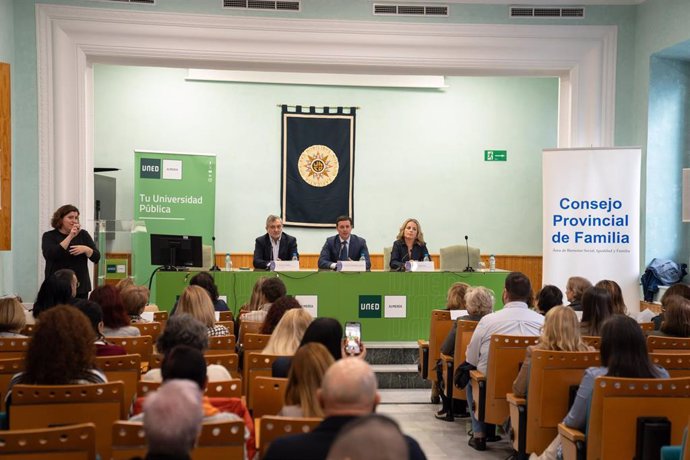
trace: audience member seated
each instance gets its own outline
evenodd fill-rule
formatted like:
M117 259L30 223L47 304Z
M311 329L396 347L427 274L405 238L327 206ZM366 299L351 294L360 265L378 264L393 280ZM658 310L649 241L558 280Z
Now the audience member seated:
M95 361L96 354L94 345L95 335L87 317L76 308L69 305L59 305L42 312L40 321L29 344L25 359L25 370L13 376L10 382L6 398L8 417L10 416L11 390L15 384L49 385L88 384L95 384L108 382L106 376L96 368Z
M489 349L492 334L527 336L538 336L541 332L541 328L544 322L544 317L535 311L531 310L528 305L532 298L531 285L530 280L523 273L513 272L506 277L502 298L504 305L503 309L485 316L480 320L474 332L466 353L466 361L486 375ZM472 436L469 440L468 444L475 449L481 451L485 450L487 439L493 439L493 427L475 419L473 411L470 411L472 426ZM466 385L468 407L473 407L472 385Z
M207 372L207 368L203 353L198 349L185 345L178 345L166 354L161 365L161 371L163 386L172 381L182 379L191 381L197 384L198 388L203 392L208 384ZM208 422L233 421L242 420L238 415L230 412L222 412L211 404L210 399L206 396L202 396L203 402L204 418L203 422ZM129 421L143 421L143 413L131 417Z
M666 370L652 364L648 355L645 336L636 321L624 315L613 315L602 325L600 354L602 367L591 367L587 369L579 386L575 400L570 410L562 422L567 426L585 432L587 414L596 377L601 376L608 376L630 378L669 378ZM540 456L532 454L529 459L555 460L559 455L561 441L558 435L554 440Z
M646 317L645 313L650 310L646 310L638 316L638 321L643 322L650 321L654 322L655 330L659 330L664 318L664 311L667 306L667 301L670 296L678 295L686 299L690 300L690 285L683 283L677 283L667 288L660 300L661 304L661 313L648 319Z
M274 301L267 313L259 332L260 334L272 334L285 313L292 309L300 309L302 308L298 301L292 296L284 296Z
M665 298L666 305L664 313L664 318L661 325L660 330L650 332L651 335L686 338L690 336L690 300L678 295L672 295Z
M274 330L266 346L262 352L263 354L278 355L293 355L299 346L302 339L307 328L314 318L304 308L293 308L285 313Z
M582 311L582 296L587 289L592 287L591 282L585 278L577 276L569 278L566 285L566 297L571 308L576 311Z
M581 337L579 323L577 316L572 308L562 305L551 308L545 316L544 324L540 338L539 343L535 345L527 347L525 359L513 384L513 393L519 397L525 397L527 392L532 351L537 350L565 351L594 351L594 348L587 345L583 342Z
M16 297L9 297L0 299L0 338L26 338L26 335L19 334L26 324L26 317L23 306ZM5 389L0 389L1 391Z
M423 261L425 257L429 260L429 255L424 238L421 226L416 219L409 218L404 221L393 244L389 266L392 271L405 271L405 263L411 261Z
M342 345L343 329L338 319L321 317L323 318L315 318L307 328L300 344L300 348L309 343L319 343L326 347L334 360L340 360L343 356ZM288 376L288 372L291 365L291 357L285 356L275 360L272 366L272 377L284 378Z
M178 345L186 345L196 349L203 353L208 347L208 338L206 326L191 316L186 314L179 313L169 318L163 331L156 341L156 348L159 353L165 356ZM212 364L207 367L207 377L210 382L231 380L231 376L225 367L216 364ZM140 378L145 381L160 382L162 381L161 369L151 369Z
M336 362L327 370L323 380L321 389L317 391L317 397L323 410L325 418L311 433L290 435L273 440L267 451L264 460L283 459L297 459L306 460L326 458L329 451L340 431L346 424L358 417L370 414L374 411L380 400L377 388L376 378L372 369L365 361L355 358L346 358ZM408 447L408 459L426 459L418 443L409 437L405 436ZM375 444L369 448L378 449Z
M345 460L356 459L379 460L396 460L409 458L407 442L397 423L392 419L386 416L378 414L371 414L357 418L343 427L332 446L326 460Z
M594 287L604 289L609 292L612 302L612 314L626 314L627 316L628 311L623 298L622 291L619 285L615 281L609 280L602 280L598 282Z
M149 301L149 290L144 286L140 286L136 285L125 288L120 291L121 299L131 323L144 323L149 321L141 317L141 313L143 313Z
M259 310L266 302L263 296L262 289L262 285L265 280L269 278L265 277L259 277L256 281L253 287L251 295L249 301L241 306L238 314L238 318L242 317L247 312Z
M224 300L219 298L219 292L212 275L207 272L200 272L191 278L190 285L195 285L204 288L210 297L213 303L215 311L229 311L229 308L227 304Z
M544 316L553 307L563 304L563 293L557 286L551 285L546 285L536 294L536 306L539 312Z
M71 289L72 293L72 297L76 297L78 286L79 288L79 282L76 273L72 270L67 268L63 268L58 270L54 272L55 277L59 280L66 283L69 282Z
M57 305L66 304L70 304L73 300L71 281L67 281L64 277L57 277L53 274L44 280L39 289L34 303L32 312L34 318L38 319L40 314L44 311Z
M154 392L148 395L144 403L144 413L143 420L148 446L146 460L191 460L190 452L194 447L201 430L204 415L202 403L202 394L196 383L188 380L171 380Z
M324 413L317 399L317 391L321 386L323 378L327 370L335 361L327 349L319 343L309 343L299 349L294 355L288 377L284 402L284 406L278 415L292 417L323 417Z
M139 329L130 325L130 319L121 300L120 294L116 287L111 285L98 286L91 293L88 299L99 304L102 310L104 326L103 331L103 335L107 337L116 337L141 336Z
M609 318L612 314L612 300L608 291L601 288L591 287L586 290L582 296L582 317L580 326L581 334L587 336L599 336L601 328L605 320Z
M114 356L127 354L125 347L108 342L106 338L103 334L104 325L103 320L102 309L97 303L84 299L80 299L75 302L75 307L79 309L89 319L96 338L95 337L96 356Z
M194 285L186 287L179 299L176 310L173 316L184 314L190 315L206 326L208 336L210 337L230 335L230 331L225 326L216 324L215 312L213 304L210 297L204 288Z
M492 312L495 303L494 292L484 287L470 287L468 286L462 303L468 314L458 318L458 321L463 320L479 321L483 317ZM438 395L440 396L442 403L442 408L436 413L436 418L449 421L454 420L448 412L451 406L451 402L447 397L444 390L444 384L442 376L442 363L439 359L436 364L437 381L436 382ZM442 344L440 349L440 353L450 356L454 355L457 332L457 325L452 327L448 335ZM458 407L456 411L459 415L464 415L466 407ZM455 283L449 292L448 297L450 304L451 293L456 285L465 283ZM465 402L463 400L460 405L465 406Z
M263 322L265 319L268 312L271 308L273 303L280 298L286 296L286 289L285 285L281 279L277 277L264 278L264 279L260 286L263 303L255 310L248 311L240 316L240 321L248 321Z

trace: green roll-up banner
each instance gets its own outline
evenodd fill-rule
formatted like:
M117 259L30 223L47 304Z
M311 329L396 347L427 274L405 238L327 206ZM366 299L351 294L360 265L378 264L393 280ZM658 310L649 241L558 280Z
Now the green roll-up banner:
M137 284L147 284L153 270L157 267L151 265L150 234L189 235L201 236L203 245L211 245L215 222L215 191L216 159L215 155L143 151L135 151L134 206L134 219L145 223L146 232L137 232L132 234L132 248L135 279Z

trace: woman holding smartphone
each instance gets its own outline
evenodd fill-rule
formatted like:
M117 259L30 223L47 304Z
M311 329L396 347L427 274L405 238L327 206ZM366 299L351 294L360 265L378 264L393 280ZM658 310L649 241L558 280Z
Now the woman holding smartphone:
M79 221L79 210L74 206L69 204L62 206L55 211L51 220L52 230L44 233L42 237L42 252L46 262L45 271L45 278L49 277L58 270L66 268L73 270L77 278L77 292L76 297L86 299L91 288L91 284L88 269L88 260L97 263L100 259L100 255L91 236L86 231L81 229Z

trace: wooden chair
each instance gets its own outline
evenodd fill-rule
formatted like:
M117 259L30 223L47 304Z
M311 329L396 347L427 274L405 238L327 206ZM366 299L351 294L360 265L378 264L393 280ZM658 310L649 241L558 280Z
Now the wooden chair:
M487 423L500 425L509 416L509 409L505 394L512 392L512 383L515 379L524 360L527 346L537 344L539 336L527 336L493 335L490 343L486 375L477 370L471 371L471 381L474 403L473 409L476 419Z
M244 455L244 421L224 421L222 422L206 423L202 425L197 444L191 454L192 460L207 460L220 458L241 459ZM141 423L134 422L118 421L112 425L112 460L128 460L133 457L144 457L147 450L146 434Z
M25 365L24 357L17 357L19 358L0 359L0 412L5 412L5 393L13 376L18 373L24 371Z
M242 398L242 383L240 378L226 381L217 381L208 383L204 393L207 397L230 398ZM137 384L137 397L145 397L150 392L155 391L163 384L159 382L139 381Z
M684 353L680 354L666 351L662 352L658 352L650 353L650 357L653 363L666 369L672 378L683 377L690 377L690 354Z
M283 407L287 382L287 378L256 377L251 383L250 398L249 405L252 409L252 415L255 420L266 415L277 415Z
M261 457L263 457L272 441L279 437L287 435L307 433L313 430L323 420L320 418L301 418L273 416L263 416L257 426L257 448L259 449Z
M0 359L18 358L23 357L26 353L31 338L0 338Z
M241 321L239 328L238 341L242 346L244 343L244 339L247 333L253 333L258 334L262 326L263 322L259 321Z
M19 334L25 335L29 337L33 337L36 328L36 324L26 324L22 329Z
M655 326L653 322L641 322L643 323L638 323L640 326L643 332L647 333L648 332L654 331Z
M578 430L559 424L558 431L561 436L564 460L574 460L578 458L599 459L629 459L635 457L637 418L646 416L667 417L671 422L671 444L680 444L690 411L690 378L652 379L629 379L603 376L595 380L589 414L587 435Z
M238 355L235 353L230 353L216 354L214 349L214 353L205 353L204 356L208 367L208 365L214 364L222 366L228 371L231 376L236 377L240 377L238 369L239 359Z
M232 311L223 311L219 312L219 321L234 321L234 316Z
M226 354L235 352L236 341L234 335L225 335L223 336L209 337L208 340L209 344L209 348L205 352L205 354Z
M207 366L213 364L220 365L226 368L226 369L231 376L239 377L238 365L239 361L238 355L235 353L227 353L219 354L217 349L209 353L205 353L204 356ZM151 357L149 364L149 368L152 369L160 368L162 364L163 355L155 352Z
M148 323L131 323L130 325L139 329L141 336L151 336L153 344L155 343L158 337L162 332L162 328L161 323L157 322L150 322Z
M153 317L154 321L160 323L163 329L165 324L169 318L169 312L165 311L157 311L153 313Z
M127 352L127 354L140 354L142 366L147 367L153 351L153 342L151 336L135 336L133 337L107 337L108 340L114 344L122 346Z
M38 429L0 431L0 457L6 460L33 460L37 459L46 460L96 460L96 426L92 423L85 423L70 426Z
M124 400L127 407L131 404L137 393L137 385L141 376L141 356L136 355L108 356L96 357L96 366L105 373L109 382L120 381L124 383Z
M430 372L430 367L435 366L437 361L440 357L440 348L443 341L453 326L453 322L450 317L450 311L446 310L435 310L431 311L429 340L418 339L419 353L420 373L423 379L436 382L437 378L435 372Z
M479 321L464 320L460 320L455 323L457 328L454 352L454 356L445 355L441 353L440 355L443 365L443 380L445 383L445 394L448 399L457 399L466 400L466 393L464 389L460 389L454 386L453 378L456 370L465 360L467 347L471 339L473 333ZM449 417L452 417L452 411L449 411Z
M587 367L600 366L600 355L598 351L569 352L542 350L533 350L529 372L528 399L517 397L512 393L506 395L510 411L511 423L515 436L513 440L513 447L518 453L518 459L526 459L531 452L542 453L557 434L557 426L569 411L569 399L571 387L579 385Z
M242 370L246 369L248 364L247 363L249 356L249 352L261 352L265 348L267 344L270 339L270 334L247 333L245 336L244 341L241 345L242 350Z
M48 386L18 384L13 387L10 426L10 430L46 428L62 425L70 425L82 423L94 423L96 431L96 450L101 458L109 458L111 447L111 428L114 421L123 419L127 416L124 398L124 382L112 382L111 383L99 384Z
M601 336L582 336L582 339L584 343L598 350L600 349L601 340Z
M270 377L272 376L272 363L281 355L267 355L256 352L250 352L245 354L246 358L246 365L243 371L243 383L244 393L248 402L248 409L252 409L251 387L250 382L255 378L259 376Z
M690 353L690 338L683 338L659 336L647 336L647 345L650 353L661 351L677 353Z
M214 323L217 325L225 326L228 330L230 335L234 335L234 321L230 320L226 320L226 321L221 320Z

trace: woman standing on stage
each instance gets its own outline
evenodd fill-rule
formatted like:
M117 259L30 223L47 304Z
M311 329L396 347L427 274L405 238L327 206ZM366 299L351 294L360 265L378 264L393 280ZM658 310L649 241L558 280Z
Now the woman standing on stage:
M73 270L77 277L78 284L76 297L86 299L91 288L87 259L96 264L100 259L100 255L92 238L87 231L81 229L79 221L79 211L74 205L63 205L55 211L51 220L52 230L44 233L42 237L42 252L46 262L45 271L45 278L49 277L59 269L67 268Z
M392 248L390 263L390 268L394 271L404 271L406 261L421 261L425 259L430 260L429 255L421 228L419 222L415 219L409 218L403 224L400 229Z

